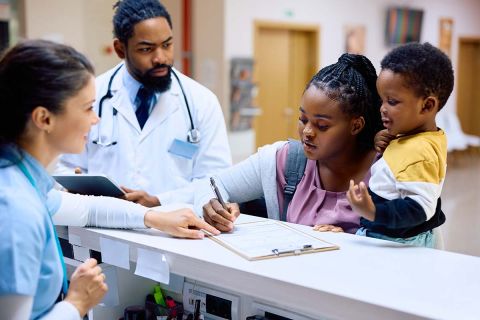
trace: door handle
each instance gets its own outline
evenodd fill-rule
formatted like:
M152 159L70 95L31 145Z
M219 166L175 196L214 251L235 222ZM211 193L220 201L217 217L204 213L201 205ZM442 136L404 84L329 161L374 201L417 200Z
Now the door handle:
M283 114L286 117L290 117L292 116L294 111L293 112L293 108L287 107L285 109L284 107Z

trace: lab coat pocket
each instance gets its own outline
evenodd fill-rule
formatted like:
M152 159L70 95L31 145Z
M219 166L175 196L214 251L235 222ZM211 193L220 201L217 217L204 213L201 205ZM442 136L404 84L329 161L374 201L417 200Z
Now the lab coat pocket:
M174 175L183 177L185 180L189 181L192 179L193 173L193 166L194 160L169 152L169 158L175 169L170 172ZM176 174L173 174L175 172L176 170Z

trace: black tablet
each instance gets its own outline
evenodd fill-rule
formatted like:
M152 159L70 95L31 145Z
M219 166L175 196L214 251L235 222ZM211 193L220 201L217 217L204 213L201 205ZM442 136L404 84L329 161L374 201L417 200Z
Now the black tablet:
M53 178L61 185L71 193L76 193L86 195L103 196L118 197L122 197L125 193L122 189L106 176L102 175L80 174L68 174L66 175L54 175Z

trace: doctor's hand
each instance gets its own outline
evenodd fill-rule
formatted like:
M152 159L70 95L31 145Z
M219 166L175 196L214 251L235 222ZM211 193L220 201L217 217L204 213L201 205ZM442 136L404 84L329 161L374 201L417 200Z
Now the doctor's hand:
M240 214L239 205L236 203L226 203L228 211L224 209L220 203L217 198L212 198L208 203L203 206L203 214L205 221L219 230L223 232L229 232L233 230L234 226L234 222Z
M157 229L176 237L197 239L201 239L206 235L199 229L202 229L214 235L218 235L220 232L216 229L195 215L191 209L184 208L186 209L181 209L170 212L158 212L151 210L146 212L144 220L147 227Z
M91 308L95 307L102 299L108 290L107 284L105 282L105 274L102 273L102 270L95 259L88 259L76 269L72 275L70 281L70 285L65 300L72 304L78 311L81 317L83 318Z
M125 200L131 201L142 205L146 207L152 207L159 206L161 205L159 199L155 196L153 196L142 190L135 190L122 186L122 190L126 193L124 197Z

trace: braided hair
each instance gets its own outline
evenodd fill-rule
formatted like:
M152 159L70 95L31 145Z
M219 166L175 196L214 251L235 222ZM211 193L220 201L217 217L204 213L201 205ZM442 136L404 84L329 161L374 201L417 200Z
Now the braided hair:
M339 58L337 63L333 64L321 69L310 81L305 88L307 89L313 86L323 91L331 100L338 101L343 113L357 117L362 116L365 121L365 125L362 131L358 134L358 139L361 150L371 150L374 146L374 138L376 133L383 129L380 113L381 100L376 89L376 84L377 76L376 71L369 59L361 55L349 54L345 53Z
M114 29L113 31L114 37L118 38L122 43L127 44L128 39L132 37L135 24L145 20L158 17L162 17L166 19L171 29L172 28L172 24L170 15L163 4L158 0L120 0L112 7L116 10L113 19L113 25Z

